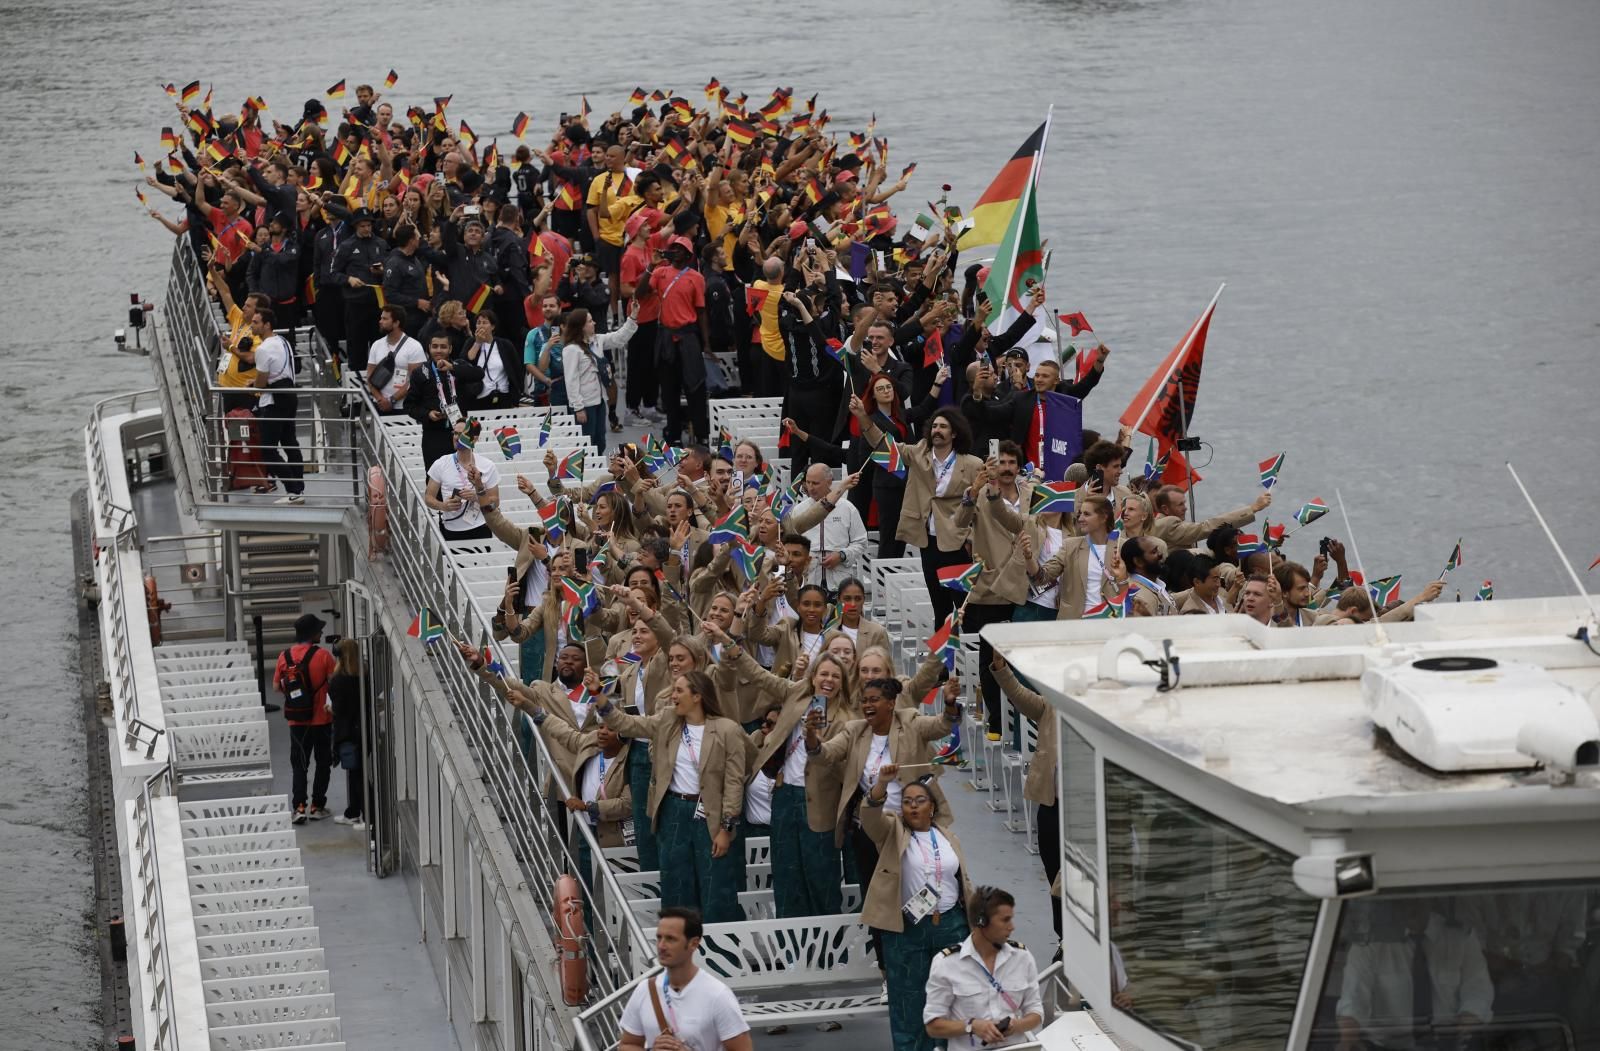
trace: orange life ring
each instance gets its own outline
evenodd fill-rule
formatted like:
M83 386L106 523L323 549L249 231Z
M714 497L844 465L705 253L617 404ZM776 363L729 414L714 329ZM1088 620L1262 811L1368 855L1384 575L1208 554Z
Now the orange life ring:
M147 613L147 619L153 646L159 646L161 642L161 614L172 609L171 603L165 601L160 598L156 579L153 574L145 576L143 581Z
M374 557L386 550L388 540L386 494L386 481L380 466L375 464L369 468L367 477L368 501L369 559Z
M585 928L582 893L578 880L569 874L557 878L554 889L554 917L557 934L559 976L563 1001L568 1006L581 1006L586 1000L588 992L587 966L584 946Z

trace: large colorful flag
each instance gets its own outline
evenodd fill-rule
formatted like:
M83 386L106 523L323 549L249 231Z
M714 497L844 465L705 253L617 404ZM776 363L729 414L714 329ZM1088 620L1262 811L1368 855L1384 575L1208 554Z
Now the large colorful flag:
M558 464L556 477L561 480L581 480L584 468L586 449L578 449L562 458Z
M710 543L733 543L749 540L749 531L748 514L741 503L736 506L713 525L708 537Z
M1043 142L1030 167L1030 174L1022 189L1020 202L1013 212L983 288L992 309L989 324L990 331L997 335L1007 329L1025 310L1025 304L1034 284L1043 280L1043 244L1037 215L1036 186L1037 163L1042 157Z
M887 448L881 449L874 449L869 458L874 465L898 478L904 479L907 474L907 465L904 459L898 442L886 435Z
M1260 481L1263 489L1269 490L1275 485L1285 459L1286 453L1280 453L1259 463Z
M1075 510L1075 497L1077 485L1071 482L1059 481L1038 483L1033 486L1030 514L1057 513L1072 514Z
M1319 498L1315 498L1310 502L1305 504L1295 513L1294 518L1301 526L1305 526L1327 514L1330 508Z
M1033 173L1035 158L1043 151L1049 124L1048 119L1029 136L1002 168L994 180L980 197L969 214L974 224L959 240L958 247L963 250L979 246L999 243L1009 228Z
M1134 431L1155 437L1163 457L1171 457L1162 478L1164 484L1184 485L1201 479L1191 470L1181 452L1174 448L1176 442L1183 437L1192 418L1200 380L1209 325L1222 290L1220 288L1209 305L1138 392L1120 418L1120 422Z
M1400 588L1401 574L1385 577L1371 583L1368 588L1374 604L1381 613L1383 607L1400 599Z
M937 576L942 586L964 593L970 592L978 580L984 568L981 558L974 563L944 567L937 570Z
M1025 460L1040 464L1047 478L1063 478L1069 466L1081 454L1083 426L1082 402L1078 399L1055 391L1038 393L1025 451Z
M411 637L419 638L426 644L430 645L444 637L445 629L442 624L434 620L429 610L425 607L421 607L416 617L408 629L407 634Z
M505 459L512 460L521 453L521 442L519 432L515 426L508 425L504 427L495 429L494 433Z
M930 652L940 657L947 671L953 671L959 646L959 636L955 628L954 613L946 617L939 629L928 639L926 644Z

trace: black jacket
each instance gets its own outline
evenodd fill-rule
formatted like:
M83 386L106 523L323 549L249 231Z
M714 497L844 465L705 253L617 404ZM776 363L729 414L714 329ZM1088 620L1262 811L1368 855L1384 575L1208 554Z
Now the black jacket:
M397 248L390 252L384 263L383 287L388 302L409 311L417 311L417 300L429 298L425 275L428 265L441 266L446 262L442 254L424 242L413 256Z
M274 302L282 302L296 297L299 291L299 246L297 238L288 235L279 249L269 246L248 253L248 286L251 291L266 295Z
M421 424L422 430L449 432L451 427L441 399L431 360L413 370L411 383L404 401L404 410ZM482 370L468 361L452 361L446 382L447 387L453 378L455 386L455 400L458 406L465 406L482 381ZM441 420L431 420L429 414L435 411L441 412Z
M445 272L450 288L439 295L440 301L468 301L480 287L486 285L491 288L500 282L501 275L493 253L489 249L491 242L487 233L478 251L470 251L460 240L454 223L446 220L439 224L443 240L443 253L446 258Z

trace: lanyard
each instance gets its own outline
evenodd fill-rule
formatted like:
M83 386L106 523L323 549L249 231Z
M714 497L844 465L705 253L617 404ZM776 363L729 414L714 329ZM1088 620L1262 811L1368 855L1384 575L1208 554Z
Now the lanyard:
M603 752L598 754L597 758L599 767L598 771L599 777L599 781L597 791L597 799L605 799L605 774L607 762Z
M984 975L994 989L1004 1001L1008 1009L1014 1013L1018 1011L1018 1005L1012 996L1005 991L996 977L975 953L973 957L982 971Z
M678 1019L672 1004L672 995L669 983L668 977L664 972L661 982L661 989L663 1006L668 1017L670 1028L675 1034L679 1027Z
M683 746L688 749L692 763L698 768L699 762L698 750L694 746L689 728L687 724L681 727L682 742Z
M938 496L939 489L953 471L956 458L956 452L952 450L941 464L934 463L934 493Z
M874 753L869 755L862 777L870 784L876 784L878 772L888 759L889 755L889 735L886 734L883 746Z
M932 850L931 859L927 848L923 847L917 837L917 833L912 832L912 841L921 855L925 867L931 864L934 871L933 879L930 885L933 889L938 890L943 878L943 869L940 851L938 833L931 828L928 833Z
M1102 582L1105 574L1105 566L1104 557L1098 553L1097 547L1102 545L1095 545L1092 540L1087 543L1087 548L1092 559L1100 565Z

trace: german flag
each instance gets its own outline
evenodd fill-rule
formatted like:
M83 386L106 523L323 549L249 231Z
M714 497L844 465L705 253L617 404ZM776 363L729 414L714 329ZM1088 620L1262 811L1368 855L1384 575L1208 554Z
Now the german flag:
M642 87L636 87L629 98L629 105L634 108L644 105L647 100L647 94Z
M768 117L763 117L759 123L759 127L762 134L771 137L777 137L779 134L779 126L775 119Z
M140 153L136 150L134 153L134 160L138 169L142 172L146 170L146 164Z
M472 313L478 313L482 311L489 301L491 290L487 284L481 284L478 288L465 302L466 309Z
M815 114L818 95L815 94L807 100L807 114Z
M169 155L167 159L167 165L171 173L180 173L183 169L182 162L174 155Z
M998 244L1005 235L1029 181L1035 157L1043 147L1046 125L1042 123L1024 142L977 201L969 214L975 225L959 239L958 247L963 250L976 246Z
M329 99L343 99L346 95L346 82L344 78L332 85L327 91L326 94Z
M179 97L178 89L174 83L168 83L163 85L163 89L170 98L177 100Z
M586 95L580 95L580 116L586 123L592 111L590 105L587 101Z
M511 127L511 131L514 136L520 140L524 138L532 118L525 112L519 112L514 119Z
M803 193L803 197L807 204L815 205L819 202L822 195L819 184L814 176L808 176L802 188Z
M443 114L452 100L454 95L448 95L434 98L435 108L436 113Z
M390 89L394 88L398 80L398 76L397 71L391 68L386 77L384 83L385 89Z
M469 150L477 141L475 134L466 121L463 120L459 122L459 138L465 141Z
M218 163L232 155L231 152L224 144L214 140L206 143L205 150L214 162Z
M375 284L371 286L374 292L376 303L380 310L386 306L386 298L381 284Z
M685 146L681 137L675 136L666 143L662 150L664 156L671 162L677 162L684 152Z
M187 124L194 132L203 138L211 135L214 130L213 122L202 112L198 110L191 110L187 117Z
M791 122L791 130L795 132L804 132L810 129L812 125L812 117L808 114L799 114Z
M200 90L200 82L197 80L186 85L181 89L180 100L183 105L187 107L193 104L199 96Z
M756 129L742 120L730 119L726 125L726 134L729 139L740 146L750 146L756 139Z
M485 170L489 170L498 166L499 162L499 153L496 143L492 142L485 152L482 164Z
M657 103L667 100L667 95L659 89L657 89L652 91L649 97L650 101Z
M708 82L704 89L706 97L708 101L715 101L719 96L721 89L720 81L713 76Z
M670 102L671 107L678 120L685 124L692 122L694 118L694 110L687 101L681 98L673 98Z
M426 118L426 113L419 107L413 106L408 108L407 112L407 116L410 122L416 127L420 129L424 126Z
M347 165L351 157L350 151L343 139L336 139L332 152L332 158L337 165L342 168Z
M576 210L579 206L579 198L571 185L567 183L562 183L556 197L556 207L562 210Z

